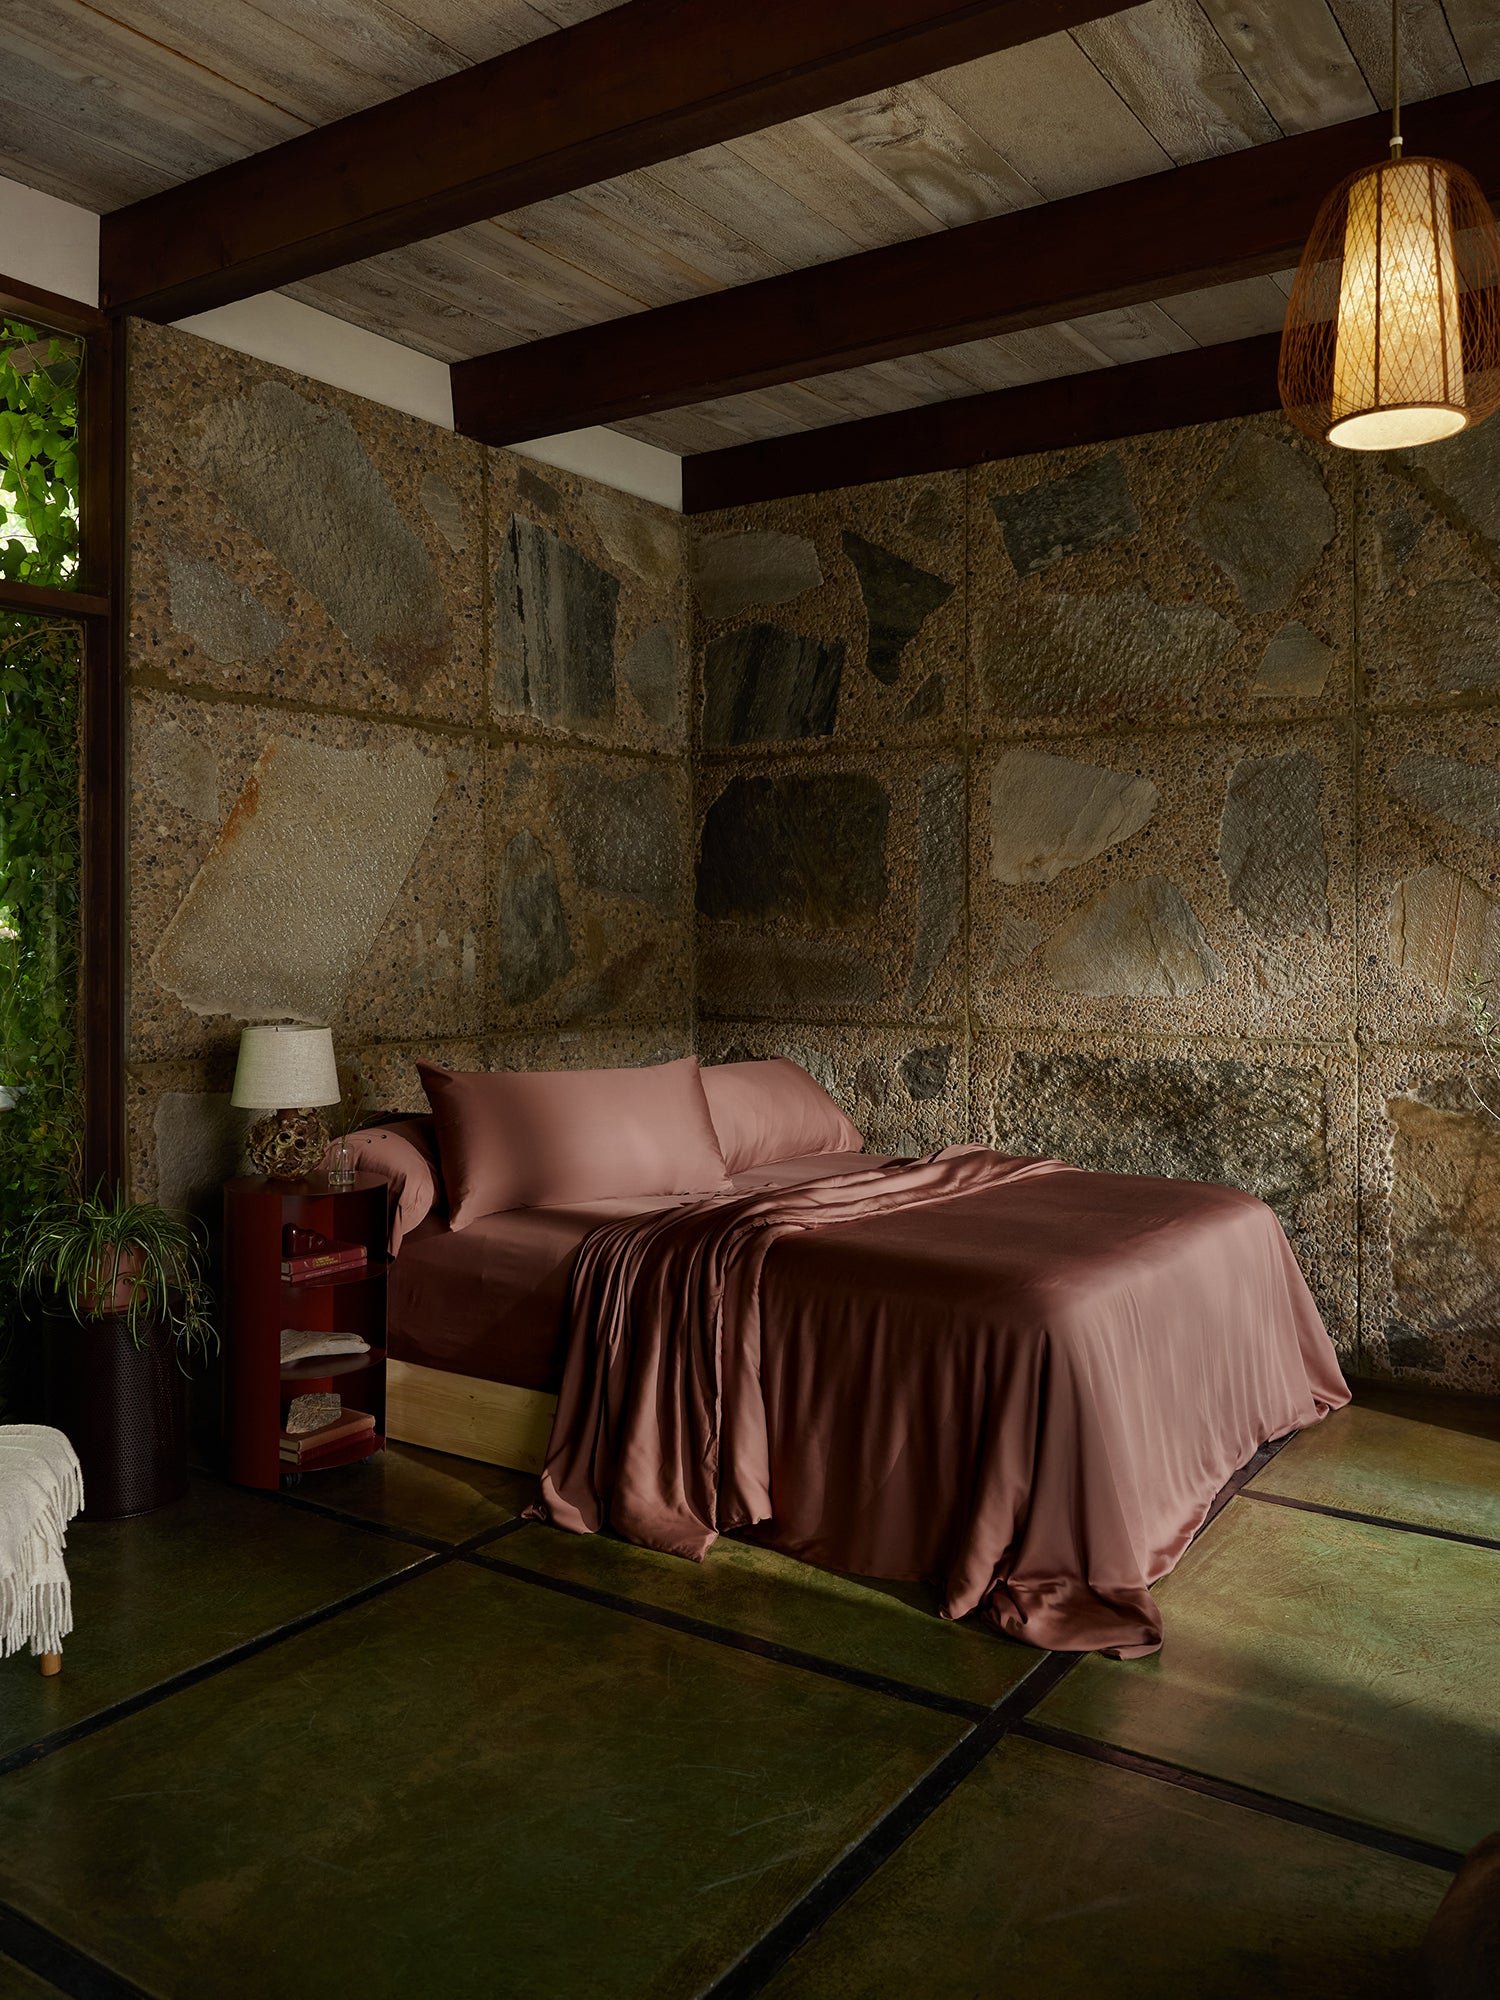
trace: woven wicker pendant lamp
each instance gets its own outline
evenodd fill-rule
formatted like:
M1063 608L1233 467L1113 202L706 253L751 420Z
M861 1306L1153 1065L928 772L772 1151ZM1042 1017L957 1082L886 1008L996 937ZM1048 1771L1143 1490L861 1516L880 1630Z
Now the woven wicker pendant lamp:
M1342 181L1322 204L1298 268L1287 311L1280 354L1279 391L1287 415L1297 427L1320 441L1357 450L1384 450L1429 444L1485 420L1500 404L1500 230L1477 181L1461 166L1435 158L1403 158L1400 125L1399 0L1392 0L1393 130L1390 161L1361 170Z

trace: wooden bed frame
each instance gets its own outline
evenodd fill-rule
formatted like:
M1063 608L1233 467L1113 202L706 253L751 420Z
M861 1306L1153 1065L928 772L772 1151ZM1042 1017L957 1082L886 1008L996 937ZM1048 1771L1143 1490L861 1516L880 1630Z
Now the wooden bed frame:
M386 1367L386 1432L387 1438L536 1475L542 1470L557 1400L554 1395L391 1359Z

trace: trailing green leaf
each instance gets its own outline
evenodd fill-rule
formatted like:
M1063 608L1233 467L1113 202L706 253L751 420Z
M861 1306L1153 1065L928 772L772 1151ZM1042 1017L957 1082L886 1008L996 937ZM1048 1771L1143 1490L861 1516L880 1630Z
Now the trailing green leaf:
M208 1356L219 1346L206 1278L207 1234L196 1220L152 1205L132 1202L120 1191L112 1197L102 1194L57 1200L33 1214L25 1227L20 1278L23 1290L47 1304L58 1305L81 1325L97 1311L123 1311L129 1333L138 1348L153 1327L170 1331L184 1356Z

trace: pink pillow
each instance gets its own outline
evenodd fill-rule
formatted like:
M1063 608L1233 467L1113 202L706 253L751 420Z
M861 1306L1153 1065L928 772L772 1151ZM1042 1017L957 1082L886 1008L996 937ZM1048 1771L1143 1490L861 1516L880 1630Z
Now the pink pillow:
M434 1114L452 1229L460 1230L482 1216L520 1207L545 1206L640 1195L721 1193L730 1187L694 1057L650 1067L542 1072L456 1072L421 1062L417 1067Z
M758 1165L821 1153L863 1150L864 1137L816 1081L796 1062L779 1056L768 1060L711 1065L701 1071L703 1087L727 1170L733 1174Z
M387 1125L371 1127L351 1134L346 1144L356 1172L377 1175L388 1182L392 1199L388 1254L396 1256L404 1238L443 1200L432 1118L415 1118Z

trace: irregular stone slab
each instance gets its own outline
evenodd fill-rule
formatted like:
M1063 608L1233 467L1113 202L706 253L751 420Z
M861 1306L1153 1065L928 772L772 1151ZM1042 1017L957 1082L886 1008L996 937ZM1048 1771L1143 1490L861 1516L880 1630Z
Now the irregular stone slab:
M515 1007L536 1000L572 969L574 960L556 867L544 844L528 829L511 836L503 855L500 886L498 958L500 990L506 1003Z
M770 530L755 530L747 532L693 537L690 543L690 572L701 614L710 621L732 618L753 607L789 602L822 585L823 575L815 544L805 536Z
M156 790L171 803L198 820L218 826L221 816L218 762L209 747L177 721L167 720L152 728L146 736L142 752L144 765Z
M697 909L711 918L754 917L779 914L835 923L879 911L888 889L886 847L890 800L883 786L871 775L857 772L836 772L804 777L741 776L733 778L710 806L703 826L697 884Z
M200 479L320 604L360 654L413 692L452 657L452 628L437 575L422 540L401 514L346 413L308 401L280 382L264 381L247 396L212 405L198 434L182 440L183 458Z
M460 554L469 549L471 537L469 527L462 505L449 483L434 471L425 476L419 491L419 497L422 505L451 549Z
M1443 1370L1446 1358L1442 1343L1399 1319L1388 1319L1383 1330L1390 1364L1396 1371L1417 1370L1436 1372Z
M999 882L1044 884L1140 831L1155 811L1160 797L1152 781L1104 768L1027 749L1016 749L1002 756L992 772L990 789L991 873Z
M771 624L756 623L720 634L710 641L705 652L703 736L706 746L719 747L752 742L772 742L831 735L835 728L845 655L844 643L816 641Z
M1235 627L1206 604L1194 603L1157 604L1145 591L1131 588L1080 597L1058 591L1023 594L984 621L978 651L982 690L991 709L1019 716L1101 711L1151 700L1179 700L1199 689L1239 637Z
M1490 541L1500 543L1500 448L1489 426L1480 423L1445 441L1442 451L1409 451L1391 454L1394 459L1410 468L1424 492L1447 504L1443 511L1460 515L1462 522Z
M1496 906L1493 900L1469 878L1436 862L1397 883L1391 902L1389 933L1392 962L1446 999L1457 998L1474 972L1493 972L1496 937Z
M1393 796L1465 832L1500 841L1500 772L1433 752L1415 750L1404 754L1389 776L1388 789Z
M1244 757L1230 775L1221 823L1219 858L1231 899L1258 936L1271 942L1309 933L1327 935L1332 929L1327 900L1328 869L1320 807L1323 779L1322 765L1309 751L1264 758Z
M1049 978L1059 991L1094 997L1182 997L1220 982L1224 972L1193 909L1176 884L1159 876L1113 884L1063 923L1045 944L1044 959Z
M165 556L169 590L169 615L175 628L193 640L211 659L221 664L256 664L268 658L288 636L291 626L264 606L249 590L232 582L213 562L189 558L168 550Z
M942 712L946 700L947 678L943 673L935 672L927 676L904 706L902 713L902 722L908 724L935 718Z
M189 1213L208 1210L218 1215L224 1182L242 1169L249 1123L256 1114L233 1108L228 1094L167 1091L160 1095L153 1118L157 1202L168 1209Z
M912 1098L921 1101L930 1101L940 1096L946 1087L952 1058L952 1047L946 1043L911 1050L901 1060L898 1066L904 1083Z
M615 704L614 651L620 583L569 543L523 516L511 516L494 579L495 696L502 709L567 723L612 719Z
M1500 596L1477 577L1437 581L1420 590L1405 608L1401 622L1405 654L1434 692L1462 692L1490 688L1500 684Z
M790 1042L784 1045L781 1051L811 1075L829 1095L842 1103L842 1093L838 1090L837 1066L820 1050L805 1044Z
M786 938L758 933L708 931L700 943L698 970L701 1003L710 1011L729 1015L796 1015L811 1007L857 1011L878 1006L884 994L879 970L855 949L833 939Z
M1140 522L1120 455L1111 452L1076 471L1014 493L991 495L991 505L1017 575L1031 575L1070 555L1120 540L1138 530Z
M918 921L911 972L905 994L905 1005L912 1009L921 1003L959 930L962 917L965 874L964 851L965 814L964 777L960 765L939 765L924 773L920 792Z
M882 1066L872 1058L864 1058L857 1066L854 1079L855 1087L859 1094L877 1108L885 1107L890 1098L890 1082Z
M157 983L196 1014L322 1023L336 1016L354 975L368 954L430 830L446 780L444 765L404 740L383 748L336 749L293 738L272 737L249 775L228 820L164 933L150 964Z
M998 981L1016 972L1031 956L1046 934L1043 927L1032 919L1008 913L1002 916L997 926L995 946L991 961L991 980Z
M1251 694L1258 696L1316 698L1323 694L1336 654L1301 621L1290 621L1279 629L1267 645Z
M558 799L557 814L578 881L589 890L639 900L666 914L677 914L682 896L681 852L685 833L669 772L650 765L616 777L592 764L567 771Z
M547 515L560 516L566 511L563 497L554 486L525 464L518 468L516 476L516 490L519 501L524 505Z
M1425 524L1416 520L1406 509L1398 509L1378 515L1377 524L1385 557L1392 570L1399 572L1410 558L1425 531Z
M856 534L845 531L841 543L858 576L868 624L867 667L877 680L888 686L898 681L903 650L919 633L927 618L951 597L955 586Z
M671 625L659 621L642 633L624 655L621 670L626 683L647 719L663 727L671 727L677 722L679 714L679 681L675 639Z
M1247 429L1234 442L1185 524L1185 533L1226 573L1250 612L1258 614L1282 607L1336 534L1336 514L1317 466L1307 454L1280 440Z
M606 963L603 967L567 988L558 1001L558 1016L565 1021L594 1019L616 1012L627 1005L640 988L656 962L657 948L655 941L646 939Z
M944 489L934 484L920 488L909 503L904 519L904 526L908 532L922 539L938 544L945 544L952 540L959 526L959 517Z
M1500 1184L1500 1127L1476 1105L1462 1076L1435 1080L1412 1095L1388 1099L1386 1109L1392 1133L1389 1221L1397 1328L1391 1359L1409 1367L1440 1368L1448 1363L1447 1349L1456 1342L1470 1354L1494 1355L1500 1342L1500 1234L1496 1228L1495 1190Z
M597 530L611 560L653 588L671 588L681 574L683 563L683 529L680 517L657 509L649 503L613 493L593 491L584 495L584 511Z
M1092 1170L1194 1179L1241 1187L1286 1213L1295 1203L1327 1186L1329 1175L1324 1078L1316 1069L1229 1059L1128 1058L1023 1052L1014 1057L994 1103L994 1142L1004 1152L1055 1157Z

